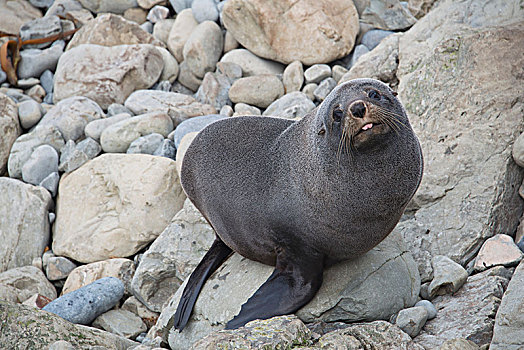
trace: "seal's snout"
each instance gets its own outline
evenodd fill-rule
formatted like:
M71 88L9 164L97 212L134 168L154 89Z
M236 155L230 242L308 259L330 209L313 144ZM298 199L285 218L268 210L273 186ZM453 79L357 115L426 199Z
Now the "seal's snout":
M353 116L357 118L363 118L366 112L366 107L364 103L360 101L357 101L350 106L350 111Z

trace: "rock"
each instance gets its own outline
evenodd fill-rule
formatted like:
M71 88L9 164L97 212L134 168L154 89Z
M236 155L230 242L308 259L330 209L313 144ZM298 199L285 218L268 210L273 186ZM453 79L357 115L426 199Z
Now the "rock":
M131 154L153 154L156 150L162 144L164 140L164 136L160 134L156 133L152 133L138 138L132 142L126 152L126 153Z
M283 96L268 106L262 115L273 116L288 118L294 118L301 117L305 116L308 112L315 108L315 104L303 93L298 91L294 91Z
M4 272L0 273L0 285L6 286L14 289L13 292L16 291L16 295L18 302L22 302L30 298L33 294L37 293L51 299L55 299L57 295L55 288L46 278L42 271L33 266L25 266L21 267L12 268Z
M137 2L139 7L140 6L143 9L148 10L155 6L156 5L161 5L165 3L165 0L138 0Z
M0 301L0 316L3 321L3 330L0 334L0 347L5 348L11 348L14 343L21 349L37 348L48 349L65 349L55 347L59 340L67 339L69 343L74 345L74 349L80 349L84 350L97 348L126 349L138 344L134 342L97 329L73 324L53 314L44 311L36 310L30 306L11 304L4 301Z
M104 46L132 45L137 44L152 44L158 46L164 45L152 35L142 29L139 25L120 16L110 13L98 15L95 19L90 21L76 32L67 47L67 51L84 44L92 44Z
M202 23L205 21L211 21L216 22L219 16L219 12L214 0L193 0L191 5L191 9L195 18L198 23Z
M147 13L148 12L141 8L129 8L123 13L123 17L127 20L134 22L140 25L146 22Z
M118 14L122 14L126 10L130 8L137 7L137 0L115 0L111 1L99 0L78 0L82 5L85 8L95 13L104 13L108 12Z
M4 83L6 81L7 77L6 73L2 70L0 68L0 84Z
M186 9L190 8L193 1L194 0L169 0L170 3L173 8L177 14L179 14L185 9Z
M184 45L183 52L184 62L186 62L189 68L196 77L203 78L206 72L214 71L216 64L220 58L223 48L223 36L220 28L215 22L205 21L200 24L194 29Z
M153 153L153 155L158 156L166 157L175 160L176 154L176 148L173 141L169 139L164 139L160 145Z
M434 276L429 286L428 291L430 297L433 297L437 295L452 294L459 290L466 281L468 277L468 273L462 266L445 256L438 255L433 257L432 262Z
M371 0L366 2L366 7L360 14L360 21L364 23L370 24L373 28L377 28L387 30L400 30L409 28L416 22L416 18L409 12L407 8L404 8L398 0L389 0L385 1Z
M56 210L57 219L54 225L53 250L56 254L86 263L107 259L111 257L126 257L136 253L154 239L162 232L176 212L181 208L185 197L176 174L174 161L165 158L146 155L116 154L103 154L61 179ZM91 225L96 218L97 226ZM100 240L107 243L100 246ZM154 217L153 221L147 219Z
M31 306L35 308L40 309L42 308L50 302L52 300L48 298L37 293L36 293L28 299L21 304Z
M181 172L181 169L183 158L187 149L191 143L198 133L199 132L190 132L184 136L180 142L179 146L177 147L176 162L176 166L177 172L180 176Z
M213 106L197 102L193 97L178 93L171 92L143 90L133 92L125 102L126 107L136 114L141 114L151 112L163 112L168 114L171 118L175 127L184 120L197 116L211 114L215 114L216 110Z
M524 287L524 263L521 262L515 271L504 294L499 308L495 318L495 322L490 349L495 350L516 350L524 346L524 318L522 314L522 310L524 302L522 298L522 291Z
M11 148L22 131L19 122L19 118L17 110L17 106L15 102L5 94L0 93L0 133L2 136L0 139L0 175L4 174L7 167L7 163ZM20 177L21 173L17 176ZM26 156L29 157L30 154Z
M98 142L97 142L93 139L89 137L87 137L76 145L76 149L86 154L89 159L93 159L94 158L101 152L101 147Z
M64 47L63 41L62 44L53 45L49 48L43 50L39 49L25 49L20 52L20 61L17 68L18 78L23 79L40 76L44 71L49 70L54 71L57 65L58 60L63 53Z
M229 92L232 82L225 74L208 72L206 73L202 82L195 95L196 101L214 106L218 111L225 105L231 105L231 101L229 98Z
M514 160L520 167L524 167L524 133L522 133L515 141L513 145L512 151L512 155Z
M329 77L329 78L324 79L313 92L313 96L319 101L323 101L333 89L337 84L337 83L333 78Z
M19 0L13 1L4 1L0 2L0 16L3 20L0 24L0 31L14 35L18 34L23 24L38 18L42 17L41 11L34 7L27 1Z
M331 68L329 65L325 64L315 64L304 71L304 76L306 84L313 83L318 83L325 79L329 77L331 77Z
M121 104L114 103L110 105L107 110L107 115L108 117L112 117L118 114L126 113L130 115L134 114L130 111L122 104Z
M467 339L480 346L489 343L492 337L494 319L504 290L508 283L507 272L506 268L495 268L470 277L461 289L453 295L448 294L436 297L433 302L438 311L438 317L428 321L420 333L413 341L427 349L434 349L439 347L444 341L457 338Z
M235 106L235 111L233 115L234 116L260 116L261 112L259 108L243 103L237 103Z
M143 256L141 260L131 284L132 294L152 311L161 312L165 303L170 299L181 284L192 272L211 245L214 240L215 235L213 230L204 218L191 202L187 199L182 210L177 213L169 225L153 243Z
M468 340L459 338L454 338L456 339L451 339L444 342L438 349L439 350L478 350L480 349L478 345L477 345L473 342Z
M96 141L100 141L100 137L103 131L110 126L124 120L131 118L131 115L128 113L120 113L106 118L94 120L88 123L85 127L84 131L86 136L91 138Z
M435 318L437 315L437 311L435 307L430 301L426 300L421 300L415 304L415 308L416 307L420 306L425 308L428 314L427 318L428 320L431 319Z
M226 33L224 36L224 53L226 53L233 50L238 48L239 46L239 44L234 37L229 31L226 31Z
M155 111L148 113L139 115L131 118L127 118L104 129L101 135L100 140L101 146L104 151L110 153L119 153L126 152L130 146L132 142L142 136L155 133L165 137L173 130L173 123L170 117L164 112Z
M51 70L47 69L40 76L40 83L46 92L46 94L52 93L53 91L54 78L54 74Z
M302 88L302 92L312 101L315 100L314 92L318 86L318 84L312 83L306 85Z
M120 258L107 259L109 260L100 261L80 266L71 271L66 280L63 287L62 294L67 294L87 285L99 279L107 277L115 277L124 282L125 292L129 294L129 287L134 274L135 274L135 266L132 260Z
M99 328L125 338L134 338L141 333L147 331L146 325L144 323L141 318L129 311L120 309L111 310L104 313L97 317L93 322L93 327Z
M50 257L46 269L46 274L47 278L51 281L59 280L67 278L71 271L76 268L76 264L64 257Z
M242 67L232 62L218 62L216 66L217 66L216 74L223 74L232 82L233 82L242 77Z
M54 0L53 4L50 6L46 12L46 16L55 15L62 16L66 16L68 12L74 11L78 11L83 9L82 5L79 1L75 0Z
M146 17L151 23L155 24L164 20L168 17L169 13L169 9L167 7L163 6L156 5L149 11L147 17Z
M510 65L524 64L524 55L511 51L508 55L507 46L524 47L524 29L519 24L510 24L521 20L524 9L520 9L516 2L498 1L489 4L498 11L489 11L482 5L472 7L466 2L443 2L399 38L399 65L396 75L399 80L398 92L421 144L426 165L421 185L411 204L414 216L398 224L396 229L404 235L418 263L423 280L429 280L431 269L428 263L433 255L446 255L464 266L473 260L484 241L497 233L514 232L521 216L523 203L516 190L522 182L522 172L511 158L511 146L522 131L522 107L520 103L515 104L515 91L509 87L520 85L522 79L515 71L506 69ZM439 123L431 123L436 113L439 113ZM435 135L439 135L440 142L435 142ZM502 38L510 38L503 45ZM455 18L464 18L457 23ZM489 100L478 96L489 96ZM473 198L468 193L476 193Z
M387 37L371 52L363 54L361 59L351 64L350 70L339 79L338 84L354 79L361 78L373 78L394 85L398 83L396 72L398 67L399 55L399 39L402 34L395 34Z
M104 117L104 114L102 110L95 101L85 97L74 96L62 100L59 102L44 115L39 124L40 126L51 125L56 127L60 132L66 141L72 140L75 141L83 138L85 126L90 122Z
M477 271L481 271L499 265L508 267L511 266L515 266L523 259L524 254L515 243L510 235L498 234L493 237L488 239L482 246L475 260L474 269Z
M19 267L30 265L33 259L41 256L49 242L50 230L48 215L49 210L52 205L52 199L50 195L45 189L25 184L18 180L0 176L0 216L2 220L0 224L0 230L2 234L2 243L0 247L0 272Z
M107 277L98 280L92 283L74 291L64 295L54 300L43 308L43 310L53 313L73 323L80 324L89 324L99 315L114 307L122 297L124 293L124 285L119 279L112 277Z
M2 283L1 285L0 283L0 302L3 301L7 301L7 302L15 304L20 302L18 299L18 293L19 291L15 287L7 285Z
M233 115L234 111L232 107L228 105L224 105L220 110L219 113L220 115L229 116L229 117Z
M186 9L180 12L177 11L178 14L168 36L167 45L170 52L171 52L178 62L182 62L184 60L183 51L186 42L189 38L194 29L198 26L198 22L195 19L191 10L192 9Z
M168 81L171 83L175 81L178 76L179 70L178 62L176 60L169 51L163 48L156 49L162 54L164 65L164 67L160 76L159 81Z
M136 45L122 45L110 47L89 44L85 44L69 50L60 57L55 75L54 96L54 101L57 102L70 96L81 95L92 99L105 109L112 103L123 103L128 96L135 90L150 87L158 80L163 68L163 58L159 51L153 46L148 44Z
M121 308L125 310L129 311L138 316L142 319L148 328L152 327L156 322L158 318L159 314L150 310L134 296L131 296L124 302Z
M43 102L46 97L46 93L42 86L38 84L32 87L25 92L27 96L39 103Z
M59 34L62 32L62 27L61 22L59 17L55 15L40 17L26 23L20 27L20 36L22 41L27 41L25 40L44 38ZM52 42L45 42L47 43L33 44L29 44L25 46L28 48L44 48L50 46Z
M146 21L140 25L141 28L148 33L152 34L154 29L154 27L152 23L148 21Z
M208 125L214 122L226 118L222 115L213 114L211 115L199 116L188 119L184 121L178 125L174 132L174 139L175 147L178 148L183 137L187 134L193 132L198 132Z
M59 172L54 172L50 174L40 182L39 186L43 187L49 191L54 198L57 194L57 190L60 177L58 173ZM54 223L50 219L50 224ZM49 213L50 216L53 213Z
M300 91L301 87L304 82L304 72L302 63L299 61L294 61L288 65L285 69L283 73L283 82L286 94L296 91Z
M282 64L268 60L263 59L257 56L245 49L236 49L228 52L220 58L220 62L229 62L237 64L241 67L244 76L262 75L266 74L277 75L283 73L285 68Z
M351 59L348 68L350 68L355 65L358 61L360 57L369 52L370 52L370 49L364 45L361 44L356 46L351 55Z
M417 306L401 310L397 315L395 324L403 331L413 338L418 335L420 331L426 322L428 318L428 313L426 309L422 306Z
M369 50L373 50L383 39L392 34L395 32L391 31L383 30L378 29L376 30L371 30L365 33L362 37L361 43L366 46Z
M187 62L183 61L179 66L180 72L179 70L178 82L184 86L189 91L187 95L193 95L193 93L197 91L202 82L202 79L198 78L190 69Z
M39 84L39 80L36 78L31 77L31 78L26 79L22 79L18 80L17 85L18 88L23 89L27 89L32 87L35 85Z
M58 172L58 153L52 146L46 145L41 145L34 150L28 160L24 164L22 168L22 180L33 185L37 185L53 172Z
M30 128L39 122L42 116L42 110L39 103L33 100L22 101L18 106L18 117L20 121L21 126L25 129L29 129Z
M229 91L229 97L233 103L244 103L257 106L257 107L266 108L274 101L284 95L284 90L283 85L280 79L273 75L258 75L237 79L232 85Z
M54 342L49 346L48 350L75 350L75 347L69 342L64 340L61 340Z
M344 74L348 72L348 70L344 67L340 65L334 65L332 69L332 76L334 80L338 83Z
M311 335L309 329L295 316L280 316L265 320L256 320L249 322L243 327L236 330L227 330L213 333L194 343L192 347L196 349L218 349L223 348L256 349L285 349L297 344L307 344Z
M311 65L317 63L326 63L347 55L353 47L359 28L357 11L352 2L340 1L309 1L296 3L292 1L279 2L255 0L244 1L238 0L229 0L223 8L222 16L226 29L231 32L237 41L256 55L287 64L299 59L304 65Z

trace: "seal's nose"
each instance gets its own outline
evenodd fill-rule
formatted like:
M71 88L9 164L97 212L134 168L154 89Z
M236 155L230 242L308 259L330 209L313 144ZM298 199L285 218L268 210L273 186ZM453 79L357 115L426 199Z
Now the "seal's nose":
M366 110L366 107L364 103L362 102L357 102L353 104L352 104L350 108L350 110L353 116L357 118L363 118L365 114Z

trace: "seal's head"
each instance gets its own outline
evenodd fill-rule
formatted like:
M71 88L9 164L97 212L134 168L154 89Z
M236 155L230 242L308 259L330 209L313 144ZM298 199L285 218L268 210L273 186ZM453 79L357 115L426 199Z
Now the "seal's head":
M374 149L387 141L391 135L398 133L409 124L404 108L396 97L396 93L385 84L379 81L371 79L356 79L337 86L319 108L319 112L324 116L324 124L330 131L338 135L338 146L339 152L343 149L350 154L354 151L363 152Z

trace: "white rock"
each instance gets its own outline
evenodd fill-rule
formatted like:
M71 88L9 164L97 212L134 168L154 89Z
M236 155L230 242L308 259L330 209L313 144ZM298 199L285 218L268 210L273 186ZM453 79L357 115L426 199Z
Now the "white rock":
M191 10L192 9L184 9L183 11L179 12L172 27L168 37L167 44L169 51L171 52L178 62L182 62L184 60L183 53L183 49L186 42L195 28L198 26L198 22L195 19Z
M42 181L51 174L58 171L58 153L52 146L46 145L41 145L34 150L28 160L24 164L22 168L22 179L26 182L37 186Z
M39 103L33 100L28 100L21 102L18 106L18 114L21 126L25 129L29 129L30 128L39 122L42 117L42 110Z
M239 103L239 102L248 104L263 108L267 107L277 99L284 95L284 88L280 79L273 75L258 75L237 79L232 85L229 91L229 97L233 103Z
M123 120L131 118L131 114L127 113L119 113L107 118L99 119L89 122L85 127L84 131L85 135L97 141L100 141L100 137L102 133L106 128Z
M284 73L285 66L279 63L261 58L257 56L245 49L236 49L228 52L220 58L220 62L230 62L238 64L242 69L243 75L246 76L269 74L277 75Z
M203 78L206 72L214 71L216 64L220 58L223 50L223 37L221 29L215 22L207 21L201 23L194 29L184 45L183 54L184 60L195 76L199 78Z

